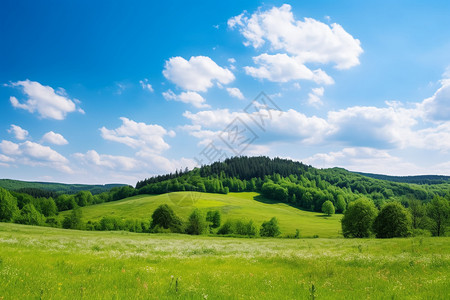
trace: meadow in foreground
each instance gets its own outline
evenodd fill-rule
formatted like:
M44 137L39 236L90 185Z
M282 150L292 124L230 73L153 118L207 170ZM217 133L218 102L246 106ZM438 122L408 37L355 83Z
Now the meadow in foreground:
M130 299L135 298L150 299L306 299L314 297L318 299L445 299L450 293L449 277L450 271L450 238L360 239L246 239L177 235L136 234L125 232L86 232L0 223L0 299Z

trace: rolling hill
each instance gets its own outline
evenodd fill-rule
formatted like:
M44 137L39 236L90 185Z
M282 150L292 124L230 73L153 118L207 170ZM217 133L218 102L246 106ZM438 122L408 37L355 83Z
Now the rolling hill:
M87 220L98 221L104 216L114 216L125 219L134 218L148 220L155 209L162 204L170 204L178 216L186 220L194 208L198 208L204 211L213 210L220 210L222 214L222 220L235 219L254 220L258 226L264 221L268 220L272 217L277 217L282 234L294 234L296 229L300 230L301 237L309 237L315 235L322 237L340 237L340 219L342 215L335 215L327 217L320 213L300 210L287 204L273 201L264 198L257 193L253 192L231 193L227 195L195 192L174 192L160 195L139 195L117 201L84 207L82 209L83 218ZM60 213L61 218L68 215L70 211Z

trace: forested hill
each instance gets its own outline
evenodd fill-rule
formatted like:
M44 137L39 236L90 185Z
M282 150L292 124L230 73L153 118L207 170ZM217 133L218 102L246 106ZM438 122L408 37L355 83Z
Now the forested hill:
M428 175L406 176L395 176L376 174L369 173L355 172L356 173L365 176L377 179L403 183L422 184L435 184L450 183L450 176L438 175Z
M98 194L109 191L114 187L120 187L125 185L123 184L116 184L96 185L74 184L68 184L45 182L32 182L15 180L7 179L0 179L0 187L12 191L21 192L29 194L35 197L51 197L56 198L57 195L62 194L75 194L81 191L90 191L93 195Z
M222 193L248 191L255 191L272 200L289 203L302 208L319 211L325 201L330 200L338 209L343 210L347 203L361 197L370 198L378 207L387 202L397 200L406 204L410 199L417 199L423 201L430 201L435 195L444 196L450 191L450 182L444 183L421 185L396 182L372 178L345 170L341 168L319 169L297 162L285 159L262 157L234 157L221 162L217 162L190 171L186 170L146 179L137 183L136 192L140 194L158 194L177 191L197 191L215 193Z

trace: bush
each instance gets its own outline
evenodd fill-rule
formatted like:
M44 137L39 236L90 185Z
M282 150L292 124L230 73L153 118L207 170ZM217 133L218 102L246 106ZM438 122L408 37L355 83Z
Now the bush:
M70 215L65 217L62 224L63 228L68 229L82 229L82 212L80 208L78 207L77 207L73 209Z
M217 232L217 234L224 235L233 234L235 231L233 222L231 220L227 220Z
M191 214L188 221L188 225L186 229L186 233L193 235L200 235L206 232L207 228L207 225L204 214L198 209L195 209Z
M410 234L411 221L409 217L408 213L404 207L400 203L396 202L392 202L383 206L380 212L374 221L373 228L377 238L382 238L405 237Z
M153 213L151 222L150 231L154 232L155 227L158 226L164 229L168 229L172 232L176 232L180 233L183 232L183 225L181 220L167 204L163 204L158 207Z
M209 211L207 212L206 221L210 222L211 224L211 228L216 228L220 227L221 223L221 215L220 211L216 210L214 211Z
M278 222L277 218L273 217L270 221L263 222L262 226L261 224L260 235L263 237L275 237L279 235L281 233L279 229Z
M349 204L344 216L341 221L342 225L342 229L344 237L351 238L360 238L369 237L371 233L373 222L377 214L377 210L372 202L366 199L362 198Z

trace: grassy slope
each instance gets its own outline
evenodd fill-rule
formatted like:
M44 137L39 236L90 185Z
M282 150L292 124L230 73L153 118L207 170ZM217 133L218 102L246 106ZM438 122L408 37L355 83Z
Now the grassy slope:
M160 195L141 195L117 201L82 208L84 220L98 220L105 216L116 216L124 218L130 218L149 219L153 211L160 205L166 203L172 206L177 214L181 217L186 220L194 207L207 211L208 210L217 209L221 211L224 221L228 218L241 219L253 219L258 225L274 216L278 218L282 233L285 234L293 234L298 227L302 236L309 236L318 235L321 237L335 237L340 236L340 219L343 215L335 215L328 218L322 214L300 210L283 203L277 203L263 198L256 193L251 192L245 193L231 193L227 195L192 192L177 192L173 193ZM71 212L62 212L60 216L64 216Z
M298 240L276 239L248 239L197 237L182 235L155 235L118 232L86 232L0 223L0 299L213 299L310 299L310 287L314 284L316 299L446 299L450 292L449 278L450 272L450 238L368 239L314 239Z

